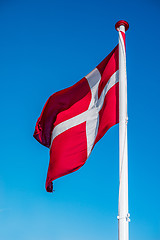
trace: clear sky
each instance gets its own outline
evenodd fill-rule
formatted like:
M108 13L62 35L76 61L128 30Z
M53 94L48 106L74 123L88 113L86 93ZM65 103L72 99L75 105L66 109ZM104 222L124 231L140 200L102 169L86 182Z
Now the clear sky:
M0 125L1 129L0 148L0 240L94 240L117 239L118 235L117 227L118 197L118 125L114 126L97 144L87 162L80 170L55 181L54 186L56 191L52 194L46 192L44 188L49 159L49 151L33 138L35 124L47 99L52 93L72 85L92 70L115 46L118 42L118 34L113 26L118 20L123 19L129 22L130 28L126 34L127 56L128 94L128 107L129 121L128 125L129 159L129 211L131 215L130 232L130 240L160 240L160 193L159 189L160 181L159 175L160 165L160 137L159 121L160 117L160 74L159 70L160 60L160 32L159 28L160 16L160 4L158 0L105 1L85 0L78 1L38 0L26 0L20 1L0 0L0 75L1 87L0 100L1 104L0 113Z

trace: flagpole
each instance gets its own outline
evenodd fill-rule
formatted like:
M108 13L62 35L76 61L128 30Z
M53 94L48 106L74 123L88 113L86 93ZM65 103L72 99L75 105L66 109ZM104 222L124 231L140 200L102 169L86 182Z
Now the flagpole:
M128 120L127 107L127 87L126 64L126 58L125 37L125 33L128 29L129 28L129 24L125 21L121 20L116 23L115 27L116 29L119 33L119 194L118 219L118 240L128 240L129 238L129 228L128 224L130 220L129 217L130 216L128 212L128 155L127 132L127 124Z

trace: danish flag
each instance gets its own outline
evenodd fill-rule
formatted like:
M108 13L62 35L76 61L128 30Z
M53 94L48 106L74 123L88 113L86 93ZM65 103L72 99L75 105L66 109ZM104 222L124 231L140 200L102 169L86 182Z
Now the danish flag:
M119 122L119 55L118 50L119 46L117 45L109 55L91 72L74 85L68 88L51 95L47 101L38 120L35 128L34 137L43 145L50 148L50 159L46 182L46 189L49 193L53 191L53 186L52 181L60 177L75 171L84 165L92 150L95 145L112 126Z

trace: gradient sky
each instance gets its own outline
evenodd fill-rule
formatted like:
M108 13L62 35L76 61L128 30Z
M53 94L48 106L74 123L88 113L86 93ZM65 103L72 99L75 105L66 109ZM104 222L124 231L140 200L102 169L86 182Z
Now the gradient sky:
M130 232L130 240L160 240L160 221L159 217L160 209L160 180L159 176L160 164L160 137L159 121L160 117L160 74L159 70L160 60L160 4L158 0L105 1L84 0L78 1L38 0L26 0L20 1L0 0L0 70L1 92L0 96L1 106L0 124L1 128L0 149L0 240L102 240L118 238L117 221L118 205L118 125L114 126L97 144L87 162L79 171L56 180L54 184L55 192L51 194L46 192L44 187L48 167L49 157L48 149L39 144L33 137L34 128L37 120L46 101L52 93L72 85L92 70L115 46L118 42L118 34L113 26L118 20L123 19L129 22L131 28L126 32L127 55L128 99L128 107L129 121L128 125L129 171L129 211L131 215Z

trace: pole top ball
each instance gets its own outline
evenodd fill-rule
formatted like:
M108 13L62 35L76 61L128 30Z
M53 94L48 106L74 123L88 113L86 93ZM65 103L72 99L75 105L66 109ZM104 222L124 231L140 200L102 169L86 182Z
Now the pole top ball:
M122 24L125 28L125 32L126 31L129 29L129 25L128 22L124 21L125 20L122 20L118 21L115 25L115 29L118 30L118 29Z

